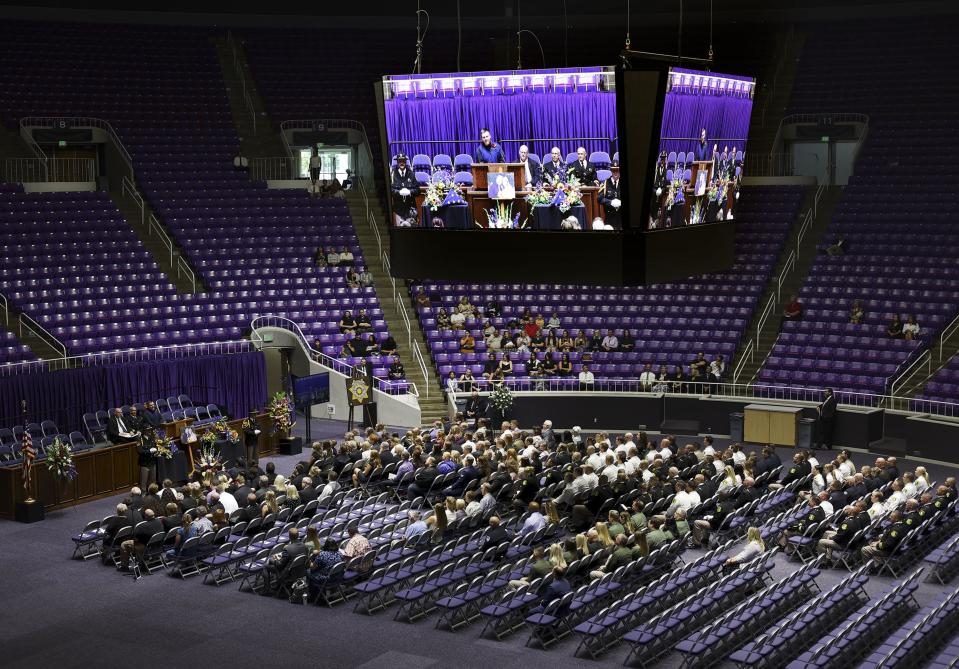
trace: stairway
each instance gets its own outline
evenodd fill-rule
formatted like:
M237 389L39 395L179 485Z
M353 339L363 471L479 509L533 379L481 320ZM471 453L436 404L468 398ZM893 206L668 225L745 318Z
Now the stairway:
M783 48L779 52L779 56L765 76L757 82L760 90L754 101L747 151L754 156L765 156L777 149L774 144L780 121L784 116L788 106L804 40L804 35L795 31L781 34L780 39Z
M816 188L813 187L800 209L800 215L772 273L770 282L759 304L759 308L749 329L750 337L744 338L744 347L752 337L757 342L752 360L745 363L739 377L739 383L752 383L769 354L779 336L783 319L782 308L794 294L798 294L816 258L818 245L827 241L825 234L844 189L840 186L831 186L825 188L820 198L812 224L799 247L794 270L785 278L779 297L761 332L756 333L757 322L771 295L776 292L776 283L791 251L796 249L795 239L802 219L812 205ZM741 349L737 355L743 355Z
M234 41L239 65L246 81L246 89L252 103L256 123L255 127L245 99L243 81L238 74L234 65L233 46L226 36L213 38L225 85L227 92L234 124L240 141L242 156L249 158L270 158L287 157L287 152L278 132L273 128L265 108L265 104L257 90L247 62L242 42ZM288 167L285 161L279 168Z
M110 182L109 195L130 227L153 257L161 269L180 293L198 293L206 291L197 269L191 267L196 281L195 285L186 272L180 270L179 260L181 252L172 235L168 232L173 248L172 258L170 250L157 234L151 232L148 222L153 210L145 200L145 209L141 216L141 210L131 197L124 194L120 185Z
M347 192L347 199L357 236L374 279L374 287L390 332L396 340L399 347L398 353L406 372L407 379L415 383L418 390L423 423L428 424L449 414L436 372L425 344L425 337L417 317L410 303L405 281L401 279L395 281L396 298L393 297L394 283L385 271L380 260L376 237L367 221L365 203L362 193L357 188ZM370 206L385 250L388 249L389 236L386 224L387 216L375 195L371 194ZM401 304L406 307L406 312L409 318L412 340L418 344L425 363L426 377L416 362L410 349L405 322L400 312Z

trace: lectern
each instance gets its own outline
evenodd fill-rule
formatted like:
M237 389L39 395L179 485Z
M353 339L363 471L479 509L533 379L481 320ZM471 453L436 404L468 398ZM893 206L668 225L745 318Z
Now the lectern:
M745 422L744 429L745 442L795 447L798 443L797 434L798 420L803 409L802 407L785 406L761 404L751 404L744 407Z
M525 169L523 163L477 163L472 165L473 188L476 190L488 190L488 174L507 172L513 173L515 186L519 190L525 182Z

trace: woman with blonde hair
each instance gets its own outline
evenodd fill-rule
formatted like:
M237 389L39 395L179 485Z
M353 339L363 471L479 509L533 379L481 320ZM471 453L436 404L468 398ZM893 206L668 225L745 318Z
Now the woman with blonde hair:
M586 557L590 555L590 551L587 536L583 533L578 533L575 538L576 551L579 555L580 558Z
M758 527L752 526L748 528L746 537L747 541L745 545L741 551L735 555L727 559L724 564L726 566L735 566L749 561L765 551L765 545Z
M300 505L300 498L298 489L293 484L288 484L286 487L286 507L294 508Z
M597 533L599 542L606 548L614 545L615 541L610 534L607 524L600 521L595 524L595 528Z
M548 558L555 569L556 566L565 570L567 565L562 545L559 543L554 543L549 547Z
M457 515L457 499L452 496L447 496L445 502L446 506L445 509L445 513L447 520L447 522L451 522L456 519Z
M561 522L556 505L551 502L544 502L547 520L552 524L558 526Z
M735 472L734 467L728 464L725 468L725 474L719 485L720 489L729 487L730 488L741 485L741 479Z
M274 491L268 490L261 505L261 517L265 517L270 514L274 514L278 512L278 506L276 500L276 496Z

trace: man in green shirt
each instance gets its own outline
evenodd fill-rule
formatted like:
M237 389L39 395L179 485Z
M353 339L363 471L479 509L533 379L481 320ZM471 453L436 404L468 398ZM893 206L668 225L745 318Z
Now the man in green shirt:
M660 546L673 540L674 538L673 534L667 530L663 529L661 522L657 519L651 519L648 524L649 530L646 535L646 541L650 553Z
M544 577L552 571L553 565L546 557L545 552L546 552L545 545L540 544L534 547L533 552L532 563L530 567L530 573L526 576L520 579L510 581L509 586L514 589L527 585L535 579Z
M627 534L618 534L615 540L615 549L601 569L592 571L589 576L594 579L599 578L606 574L611 573L620 567L630 563L634 560L631 550L626 546L627 542Z

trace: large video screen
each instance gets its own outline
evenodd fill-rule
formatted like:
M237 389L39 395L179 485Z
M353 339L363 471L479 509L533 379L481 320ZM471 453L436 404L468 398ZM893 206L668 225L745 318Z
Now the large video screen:
M671 67L668 74L657 163L653 174L652 197L647 225L649 229L666 229L734 219L740 186L746 169L744 148L747 140L754 93L754 80L748 77Z
M566 69L390 76L382 79L392 226L399 228L415 228L447 231L491 229L610 233L629 225L622 214L626 190L620 186L617 140L615 78L613 68L595 67Z

